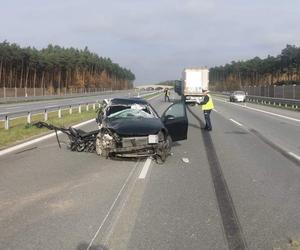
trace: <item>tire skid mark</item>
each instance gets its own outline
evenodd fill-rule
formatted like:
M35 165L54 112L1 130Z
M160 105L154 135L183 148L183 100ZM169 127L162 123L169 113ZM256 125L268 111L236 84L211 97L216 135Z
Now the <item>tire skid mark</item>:
M204 143L211 174L213 184L221 217L224 231L227 240L228 246L230 250L241 250L248 249L247 245L234 205L230 192L223 173L213 142L209 132L202 131L202 136ZM204 125L200 118L188 107L187 108L189 111L199 122L202 127Z

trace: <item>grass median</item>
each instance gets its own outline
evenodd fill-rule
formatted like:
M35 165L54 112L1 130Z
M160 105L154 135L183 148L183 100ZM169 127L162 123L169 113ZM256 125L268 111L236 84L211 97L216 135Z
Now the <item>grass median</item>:
M32 123L27 125L27 117L21 117L10 120L9 124L10 128L7 130L4 129L4 121L0 121L0 150L5 148L9 146L17 144L21 142L50 132L47 128L40 129L35 127L31 125L33 123L39 121L44 121L44 114L36 114L32 115L31 122ZM72 109L72 114L69 114L69 110L62 110L62 117L58 119L58 111L48 113L48 123L58 126L68 127L78 123L92 119L96 117L96 110L91 109L91 105L89 111L86 111L86 107L82 105L82 111L83 112L79 113L77 108ZM154 93L146 96L143 98L148 99L162 93Z
M7 130L4 129L4 122L2 121L0 125L0 150L10 145L15 144L38 135L49 133L49 130L45 128L41 129L35 127L31 125L31 124L35 122L44 120L44 114L37 114L32 116L31 123L27 124L27 117L22 117L10 120L10 128ZM62 126L67 127L96 117L96 111L92 110L86 111L84 108L80 114L77 110L73 109L71 114L69 114L69 110L62 110L62 117L58 119L58 112L48 112L48 123L58 126Z

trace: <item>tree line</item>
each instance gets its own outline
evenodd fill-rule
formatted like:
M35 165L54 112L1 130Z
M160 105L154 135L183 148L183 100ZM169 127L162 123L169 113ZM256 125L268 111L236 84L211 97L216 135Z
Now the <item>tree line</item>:
M11 44L6 41L0 43L0 87L13 88L36 88L51 89L58 91L63 88L91 88L114 89L125 89L132 88L135 75L128 69L120 67L117 63L113 63L110 58L106 58L100 57L96 54L89 51L87 47L82 50L74 48L66 48L51 44L47 47L39 50L33 47L29 47L23 48L14 43Z
M294 84L300 84L300 47L296 47L295 45L287 45L278 56L269 56L263 59L257 57L244 61L233 61L230 63L223 66L214 67L210 68L210 84L215 87L216 90L230 90L241 89L245 86L271 85Z

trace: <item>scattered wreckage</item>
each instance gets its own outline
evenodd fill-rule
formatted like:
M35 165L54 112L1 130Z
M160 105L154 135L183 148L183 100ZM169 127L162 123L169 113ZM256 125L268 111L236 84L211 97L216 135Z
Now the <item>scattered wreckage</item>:
M146 100L138 98L115 98L108 100L104 100L97 114L96 120L99 129L94 131L88 132L73 128L61 128L42 122L34 124L38 127L46 127L53 130L62 132L66 134L70 140L70 150L77 151L95 152L99 155L107 158L110 157L143 157L152 156L161 161L164 162L170 153L172 142L176 141L185 140L187 137L188 123L185 104L181 102L175 103L168 107L160 118L153 107Z

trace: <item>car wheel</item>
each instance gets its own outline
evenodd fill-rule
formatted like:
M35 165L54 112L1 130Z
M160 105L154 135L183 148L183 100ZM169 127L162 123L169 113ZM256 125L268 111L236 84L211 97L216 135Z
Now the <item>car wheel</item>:
M160 159L162 162L162 163L166 161L167 157L170 155L172 144L172 140L170 136L167 136L167 137L163 142L161 146L158 150L157 154Z

